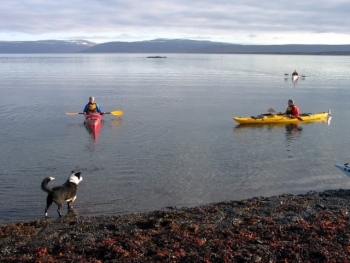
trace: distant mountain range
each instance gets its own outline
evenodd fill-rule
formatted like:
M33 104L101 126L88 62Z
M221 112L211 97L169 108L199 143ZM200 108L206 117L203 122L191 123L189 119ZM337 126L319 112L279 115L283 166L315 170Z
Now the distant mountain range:
M350 45L302 45L298 44L282 45L242 45L218 42L189 40L185 39L154 39L156 40L131 42L110 42L98 44L83 40L71 41L45 40L47 41L0 41L0 53L11 54L44 53L150 53L154 54L175 53L220 54L300 54L323 55L350 55Z
M17 54L40 53L75 53L80 52L90 47L92 47L97 44L88 41L82 40L69 41L49 40L43 41L0 41L0 53L13 54Z

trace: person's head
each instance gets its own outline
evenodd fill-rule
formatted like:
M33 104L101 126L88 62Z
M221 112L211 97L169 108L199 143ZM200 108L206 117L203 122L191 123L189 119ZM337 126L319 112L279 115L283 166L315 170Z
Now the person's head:
M291 98L290 100L289 98L288 103L289 106L294 105L294 102Z
M89 101L90 103L94 103L95 99L94 97L89 97Z

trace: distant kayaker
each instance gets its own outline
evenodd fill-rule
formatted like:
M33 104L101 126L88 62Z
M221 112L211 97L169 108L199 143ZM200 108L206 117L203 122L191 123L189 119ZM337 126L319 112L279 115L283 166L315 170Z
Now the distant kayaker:
M89 97L89 103L87 104L86 105L83 112L84 112L84 115L94 113L100 113L102 115L106 114L104 113L106 112L102 112L101 107L95 102L95 98L93 97Z
M299 75L297 71L295 69L294 72L293 71L292 76L296 76L294 75L298 76Z
M291 117L299 117L299 107L295 105L294 106L294 101L291 99L289 99L288 102L288 106L286 110L285 114L289 115Z

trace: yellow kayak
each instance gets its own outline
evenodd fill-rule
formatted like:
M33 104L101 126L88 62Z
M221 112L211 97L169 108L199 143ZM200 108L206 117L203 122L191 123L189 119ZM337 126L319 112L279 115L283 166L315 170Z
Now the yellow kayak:
M299 117L289 117L288 115L284 114L275 114L271 113L248 117L233 117L233 121L234 120L241 124L258 124L279 123L295 123L310 122L324 120L326 121L331 115L330 110L328 112L310 113L306 113L302 114L301 113Z

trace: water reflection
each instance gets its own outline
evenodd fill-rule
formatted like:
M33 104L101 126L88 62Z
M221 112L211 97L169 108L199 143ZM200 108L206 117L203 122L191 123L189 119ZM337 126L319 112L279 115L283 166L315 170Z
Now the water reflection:
M292 77L286 76L284 78L284 82L287 83L287 82L292 81L294 87L297 85L300 80L303 81L305 80L305 76L299 76L298 78L294 79Z
M119 118L117 119L113 119L112 118L111 123L113 130L116 130L122 128L123 125L122 120L123 119Z
M295 79L292 78L293 86L295 87L297 85L299 78L299 77Z
M68 124L65 126L69 129L72 128L79 128L83 125L80 123L73 123L75 124L70 123L72 124Z
M96 140L98 139L98 135L101 127L102 126L102 122L101 121L101 126L96 130L95 131L84 122L84 125L87 131L92 137L95 141Z
M291 151L291 147L292 143L301 137L302 131L304 129L297 124L295 123L292 124L289 124L285 125L285 132L286 140L287 146L286 144L288 154L288 158L292 158L293 156L292 152Z
M330 125L331 117L330 115L329 118L324 120L320 120L312 122L302 123L304 122L292 123L258 124L239 124L233 128L233 132L242 134L249 137L254 136L256 137L258 133L262 140L267 138L263 135L269 134L269 138L274 138L275 141L280 135L285 137L285 145L288 158L293 158L296 151L300 150L300 139L303 135L304 131L304 127L307 125L317 125L317 123L327 123L328 127Z
M293 124L287 124L285 125L286 135L289 136L287 135L292 135L296 134L304 129L301 127L296 123L291 123Z
M122 128L123 124L122 119L120 118L116 119L112 119L110 123L111 123L111 126L113 130L116 130ZM84 125L86 129L89 133L90 134L96 139L100 129L95 133L94 132L88 125ZM102 126L105 121L106 120L102 120L101 124L101 128Z
M293 157L293 151L297 145L297 141L302 137L303 127L298 123L278 123L276 124L268 124L264 125L254 124L243 124L245 125L239 124L234 129L234 133L241 132L250 136L256 136L257 131L260 134L262 139L266 138L266 132L273 134L270 136L274 140L282 141L276 138L280 138L279 134L285 137L285 141L284 146L286 150L288 159ZM269 140L265 141L269 143ZM271 146L274 147L276 146Z
M269 130L285 128L285 127L290 125L291 124L282 123L278 123L272 124L274 123L269 123L267 124L238 124L238 125L234 127L234 132L236 132L248 129L261 129L261 130L265 128Z
M327 118L327 123L329 127L331 122L332 116L329 114Z
M64 217L68 219L77 218L78 216L78 214L76 210L72 207L71 207L67 209L67 212L65 216Z

